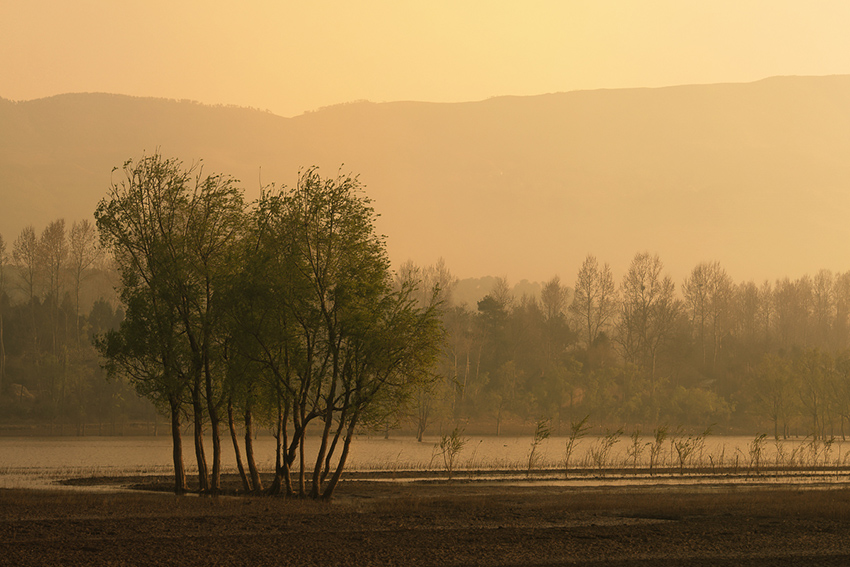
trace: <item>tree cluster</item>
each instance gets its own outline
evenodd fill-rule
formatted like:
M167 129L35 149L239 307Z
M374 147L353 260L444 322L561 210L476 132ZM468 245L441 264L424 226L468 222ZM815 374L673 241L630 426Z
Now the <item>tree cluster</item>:
M111 376L125 376L141 392L171 416L176 492L187 488L182 452L181 420L192 419L200 489L211 494L220 491L222 430L228 428L245 490L264 490L253 456L253 432L256 421L269 425L277 440L275 478L268 491L330 498L343 470L357 427L384 423L416 384L428 382L442 335L436 294L423 306L415 300L422 287L412 279L394 283L382 238L374 232L374 212L355 177L322 178L314 168L301 172L295 188L266 188L258 201L247 206L236 181L224 175L204 175L201 168L156 155L125 163L123 177L100 203L95 214L103 245L113 253L121 280L119 288L126 313L119 329L105 335L97 344ZM213 456L208 463L203 432L211 434ZM307 429L317 433L317 447L307 447ZM244 462L237 432L244 431Z

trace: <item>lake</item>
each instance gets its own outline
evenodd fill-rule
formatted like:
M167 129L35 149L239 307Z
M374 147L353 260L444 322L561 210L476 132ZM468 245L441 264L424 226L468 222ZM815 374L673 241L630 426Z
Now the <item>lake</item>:
M37 488L49 486L57 480L70 477L142 474L167 474L172 471L170 436L152 437L0 437L0 488ZM850 442L827 442L799 439L777 442L767 438L758 442L752 437L712 436L705 438L679 436L669 438L659 445L654 462L655 467L678 467L682 457L687 468L702 467L748 467L756 461L760 466L845 467L850 459ZM409 436L390 437L361 435L353 442L346 470L446 470L437 437L426 437L422 443ZM455 468L487 471L497 469L523 471L527 469L532 443L531 436L512 437L468 436L456 458ZM570 467L586 469L644 467L649 466L652 438L622 436L605 451L605 437L587 436L579 441L570 458ZM567 437L551 437L542 441L536 449L536 468L563 469L566 453ZM255 454L260 470L273 471L275 444L274 437L262 436L255 441ZM225 472L236 471L236 465L229 437L224 437L223 467ZM196 470L191 438L184 438L184 458L189 472ZM317 442L317 438L307 437L308 462ZM208 440L206 448L209 459L212 449Z

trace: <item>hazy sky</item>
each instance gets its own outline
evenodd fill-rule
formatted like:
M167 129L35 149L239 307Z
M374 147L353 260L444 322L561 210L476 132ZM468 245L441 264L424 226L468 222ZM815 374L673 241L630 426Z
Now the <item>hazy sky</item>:
M289 117L326 105L356 100L468 101L500 95L524 95L584 89L750 81L774 75L850 74L850 2L845 0L804 2L797 0L637 0L633 1L575 0L520 1L468 0L316 0L304 2L274 0L230 2L191 0L0 0L0 97L23 100L70 92L103 92L182 99L256 107Z

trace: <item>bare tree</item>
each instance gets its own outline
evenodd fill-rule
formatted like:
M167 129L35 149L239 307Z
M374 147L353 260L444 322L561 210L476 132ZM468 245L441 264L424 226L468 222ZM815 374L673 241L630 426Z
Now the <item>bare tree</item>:
M753 281L740 283L735 289L734 294L734 319L736 335L752 345L761 339L759 332L760 327L759 323L760 299L759 289Z
M12 256L15 264L20 274L21 286L29 302L33 301L38 294L41 274L40 252L39 245L33 226L30 225L24 228L14 243Z
M73 223L69 235L69 266L74 288L75 326L75 332L78 346L80 342L80 293L83 283L87 276L87 271L94 266L101 256L101 250L98 245L98 236L94 225L88 219Z
M646 252L636 254L622 283L622 307L621 316L618 322L616 338L621 347L625 360L645 369L649 375L651 386L655 389L658 356L662 348L672 333L673 325L679 311L679 304L674 297L674 284L669 276L662 276L663 264L657 255L651 256Z
M769 281L765 280L759 289L759 321L764 337L765 344L771 342L773 330L775 325L776 313L774 302L774 291L773 287Z
M570 306L570 311L581 335L585 339L586 348L590 349L601 332L608 328L617 312L617 294L609 264L605 264L600 268L594 255L588 255L583 263L576 280L573 302Z
M500 276L495 278L495 281L492 289L489 295L506 311L509 311L513 304L515 299L513 293L506 277Z
M545 368L552 377L564 375L562 363L562 359L568 344L574 341L574 336L571 332L567 320L567 312L570 302L570 289L561 284L560 279L557 275L545 283L541 291L541 306L544 319L542 326L543 352L545 359ZM557 404L559 414L560 416L560 404ZM557 425L560 427L560 417Z
M417 440L421 442L428 426L435 414L441 410L449 399L458 382L457 377L457 353L452 353L448 343L444 343L438 365L437 380L420 382L415 384L409 401L411 414L417 425ZM433 304L441 305L445 309L450 305L452 290L457 281L445 264L444 258L440 258L436 264L421 268L410 260L406 262L396 271L394 288L401 291L406 285L415 288L414 296L418 307L425 308ZM388 420L386 424L388 434L390 424Z
M683 284L683 294L691 323L702 350L703 365L707 363L708 344L712 346L712 368L715 367L721 339L728 329L733 287L731 279L718 262L697 264Z
M58 338L60 312L59 308L63 289L63 273L65 269L68 255L68 247L64 219L60 219L50 223L43 231L40 240L39 246L48 286L47 298L50 308L52 351L55 357L59 355Z
M68 255L68 246L66 235L64 218L50 223L43 231L40 240L40 248L46 273L45 274L48 287L48 295L52 296L57 303L59 302L63 281L62 275Z
M435 300L440 303L445 307L451 306L453 289L458 280L451 272L446 265L445 261L441 256L434 265L428 266L423 270L423 277L421 294L423 299L419 306L424 306L428 305ZM437 297L432 297L435 292Z
M850 345L850 272L846 272L836 276L834 284L835 312L835 322L833 332L833 337L834 343L833 348L837 351L845 351Z
M814 344L819 348L826 349L830 347L830 337L836 319L835 283L836 279L830 270L822 269L815 276L812 283L812 331Z
M543 309L544 315L547 321L563 316L568 308L569 304L569 289L561 285L560 279L557 275L544 284L541 293L541 302Z
M804 276L793 282L787 277L777 281L773 295L773 301L775 326L778 339L782 348L790 348L794 346L811 347L812 281L808 276Z
M27 298L30 309L32 348L36 350L38 343L38 330L35 318L35 304L42 271L40 247L33 225L26 226L15 241L12 254L14 263L18 270L21 286Z

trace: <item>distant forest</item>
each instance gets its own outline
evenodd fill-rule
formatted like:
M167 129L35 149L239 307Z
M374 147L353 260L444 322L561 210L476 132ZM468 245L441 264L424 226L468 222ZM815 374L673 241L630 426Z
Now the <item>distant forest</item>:
M118 326L124 316L114 290L116 275L108 258L100 250L96 229L90 221L74 222L70 227L61 219L52 222L39 233L31 226L25 227L10 246L0 235L0 413L3 427L10 432L25 430L33 425L41 426L38 431L59 434L121 434L130 422L156 423L156 414L152 405L138 396L128 384L107 380L93 342L95 337Z
M381 428L423 435L443 433L459 426L469 432L500 434L532 430L537 422L549 419L553 432L565 433L586 416L599 432L625 427L649 432L658 425L729 432L844 437L850 413L850 273L836 274L823 270L812 276L766 282L733 282L719 263L699 263L679 285L666 275L658 255L637 252L621 281L615 282L609 266L588 255L577 274L565 282L556 276L536 288L541 292L516 295L506 278L481 279L493 285L479 301L460 300L474 295L475 280L459 282L441 260L431 267L405 263L395 270L399 281L421 280L424 305L428 291L438 285L443 298L444 345L432 380L399 405ZM68 225L60 218L39 233L30 225L11 243L0 238L0 408L4 430L17 431L35 424L56 434L120 434L128 431L150 433L156 420L154 407L121 381L107 380L92 339L119 325L124 313L113 289L117 277L109 258L100 251L96 228L86 220Z

